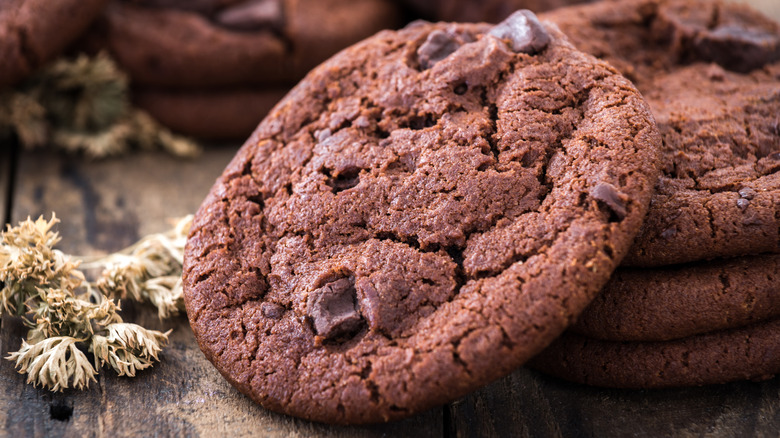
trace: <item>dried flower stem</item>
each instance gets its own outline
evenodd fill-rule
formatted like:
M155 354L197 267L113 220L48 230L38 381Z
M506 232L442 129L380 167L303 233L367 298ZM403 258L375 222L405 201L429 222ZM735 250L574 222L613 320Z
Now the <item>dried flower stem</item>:
M27 382L57 391L69 388L85 389L103 365L107 365L121 375L134 376L137 371L150 367L167 341L170 332L164 333L123 322L118 313L120 309L112 298L128 296L147 300L158 306L160 315L170 315L182 309L180 283L171 279L181 275L181 254L191 218L186 218L170 233L149 236L123 253L103 258L111 267L95 285L88 283L77 262L72 261L71 257L54 248L61 238L51 229L58 221L54 215L48 222L41 217L35 221L29 219L0 233L0 314L14 314L22 317L29 330L20 350L9 355L7 359L15 361L20 373L28 373ZM95 360L91 364L83 350L91 352ZM133 289L137 294L126 292Z

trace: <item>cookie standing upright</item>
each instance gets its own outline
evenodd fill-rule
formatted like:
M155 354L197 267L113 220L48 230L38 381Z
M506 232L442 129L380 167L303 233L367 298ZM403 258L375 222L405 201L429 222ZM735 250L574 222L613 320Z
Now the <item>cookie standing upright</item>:
M646 222L625 263L636 266L656 266L708 259L780 251L780 124L780 25L744 6L704 0L626 0L567 8L547 13L544 17L560 26L578 48L607 60L633 81L648 100L664 138L661 160L662 171Z
M45 63L58 55L63 49L83 32L99 14L107 0L61 0L57 1L41 0L4 0L0 5L0 59L2 63L0 67L0 88L17 83Z
M191 325L205 355L233 385L266 408L314 420L335 423L366 423L400 418L451 400L513 370L559 335L600 289L627 250L642 221L656 176L655 163L659 137L648 108L632 84L603 62L575 50L556 29L540 24L532 13L520 11L498 26L417 22L398 32L385 31L344 51L312 71L260 125L220 177L196 215L186 251L184 272L185 300Z

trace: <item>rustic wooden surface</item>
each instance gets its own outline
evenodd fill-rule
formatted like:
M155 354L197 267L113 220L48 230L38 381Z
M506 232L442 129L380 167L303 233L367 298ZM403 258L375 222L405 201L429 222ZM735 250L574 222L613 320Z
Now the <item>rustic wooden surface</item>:
M4 145L0 143L0 219L3 223L7 222L9 218L7 216L10 199L9 200L11 181L13 175L11 171L11 165L13 157L11 155L12 151L9 145Z
M599 436L777 436L780 430L780 378L760 383L746 382L711 387L656 391L617 391L570 384L523 369L450 405L395 423L364 427L335 427L308 422L265 411L229 386L201 354L184 317L161 322L150 307L123 302L125 319L151 328L175 330L159 364L132 379L117 377L105 369L89 390L54 393L29 386L9 361L0 360L0 436L217 436L316 436L339 437L372 436L494 437ZM159 153L138 153L119 159L95 162L53 153L21 153L17 160L11 216L14 221L55 211L61 219L62 249L71 254L96 254L120 249L143 235L167 229L167 219L194 212L210 186L235 151L233 147L210 148L196 161L181 161ZM4 356L18 348L25 330L18 319L4 317L0 334L0 353ZM7 178L6 155L0 154L0 189Z

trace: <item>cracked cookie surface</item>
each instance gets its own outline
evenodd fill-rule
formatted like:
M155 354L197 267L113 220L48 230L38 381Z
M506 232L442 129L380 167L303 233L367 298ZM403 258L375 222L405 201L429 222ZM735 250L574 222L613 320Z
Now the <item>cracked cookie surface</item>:
M637 266L657 266L720 257L780 252L780 89L780 26L745 6L702 0L644 0L612 2L568 8L548 13L542 17L558 24L578 48L608 61L633 81L650 104L664 140L661 153L661 173L647 219L624 264Z
M559 335L597 293L628 248L640 226L655 180L659 135L647 107L631 83L604 63L574 49L557 30L539 24L531 13L522 12L500 26L415 23L398 32L385 31L346 50L312 71L264 120L217 181L195 217L185 256L185 299L192 328L205 355L234 386L269 409L314 420L335 423L364 423L397 419L454 399L512 371Z

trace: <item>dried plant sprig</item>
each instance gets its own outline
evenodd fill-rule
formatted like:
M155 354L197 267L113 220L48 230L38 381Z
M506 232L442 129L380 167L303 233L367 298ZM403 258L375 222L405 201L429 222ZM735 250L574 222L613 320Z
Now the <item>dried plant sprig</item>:
M192 214L177 221L173 229L165 233L160 233L147 236L132 246L108 256L88 261L85 266L104 268L102 277L95 283L95 287L107 296L120 299L127 298L150 303L158 309L158 316L162 319L177 315L184 311L181 277L182 273L183 255L186 238L192 223Z
M36 386L40 385L53 391L65 390L71 386L78 389L88 388L90 381L95 381L96 372L85 355L75 344L81 340L67 336L58 336L45 339L39 342L29 344L23 339L21 349L9 355L8 359L16 362L19 372L28 374L27 382Z
M59 59L15 89L0 94L0 137L15 134L22 146L29 148L52 146L73 152L82 152L89 157L101 158L120 154L134 147L142 149L162 149L177 156L192 157L200 153L200 147L189 139L173 134L144 112L132 106L129 97L129 84L126 76L106 54L101 53L93 57L81 55L74 59Z
M135 324L121 323L116 323L106 326L108 336L93 336L91 350L94 354L96 367L108 364L121 376L127 375L133 377L137 370L142 370L151 366L153 360L159 360L158 355L166 341L170 332L162 333L145 329Z
M54 214L52 219L47 221L41 217L35 221L29 219L15 227L8 226L0 241L0 282L4 283L0 295L1 313L5 312L20 315L28 312L30 300L46 300L44 291L53 289L76 290L84 281L83 273L77 269L78 264L70 261L69 257L53 247L61 240L58 233L50 231L58 221Z
M56 391L72 387L80 389L87 387L103 364L107 364L121 375L134 376L137 370L148 368L159 359L158 354L166 343L170 332L163 333L123 322L119 314L119 306L107 295L97 294L71 257L54 248L61 238L51 229L58 221L54 215L48 222L42 217L35 221L28 219L15 227L8 227L0 240L0 280L4 284L0 294L0 314L11 313L21 316L30 329L19 351L10 354L7 359L15 361L19 372L28 374L27 382ZM81 349L90 349L95 357L95 368Z

